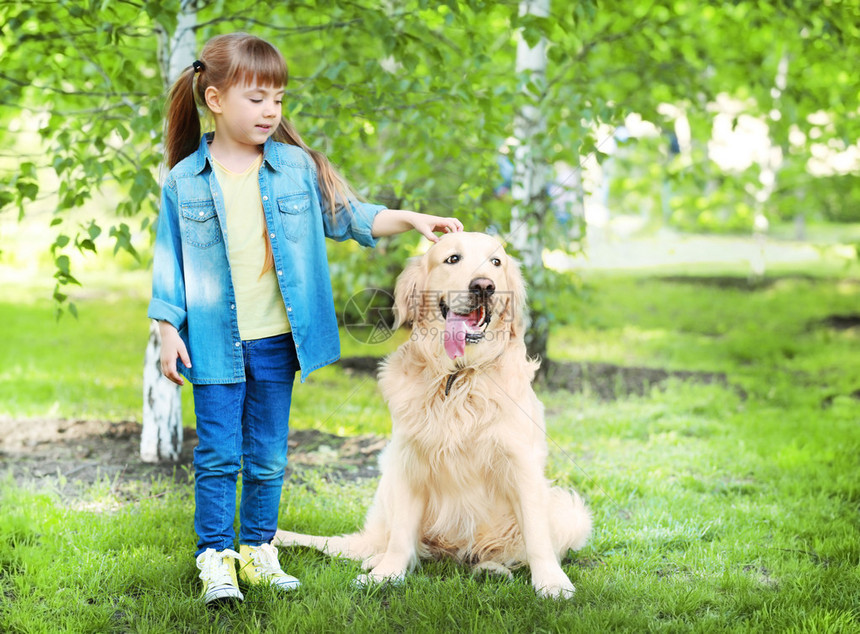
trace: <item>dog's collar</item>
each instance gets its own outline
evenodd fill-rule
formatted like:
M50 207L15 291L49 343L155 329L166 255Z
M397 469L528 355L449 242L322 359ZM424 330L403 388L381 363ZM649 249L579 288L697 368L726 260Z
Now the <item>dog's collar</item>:
M448 376L448 377L445 389L445 396L448 396L452 386L454 382L460 371L456 371Z
M462 371L470 369L469 367L465 367L458 370L449 375L448 375L444 392L445 396L448 396L453 385L455 380ZM503 349L490 363L493 363L499 359L505 352Z

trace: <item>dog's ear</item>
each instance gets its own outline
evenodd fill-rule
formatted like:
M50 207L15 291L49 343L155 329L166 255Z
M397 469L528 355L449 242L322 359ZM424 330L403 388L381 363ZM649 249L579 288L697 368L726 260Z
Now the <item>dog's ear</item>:
M519 262L513 258L509 257L506 269L506 280L509 293L505 297L505 304L501 315L503 323L509 324L512 338L522 338L525 334L529 324L525 282L521 272Z
M426 260L424 256L418 256L410 259L403 271L397 279L395 287L394 302L395 330L404 324L410 325L421 319L424 313L423 296L426 274Z

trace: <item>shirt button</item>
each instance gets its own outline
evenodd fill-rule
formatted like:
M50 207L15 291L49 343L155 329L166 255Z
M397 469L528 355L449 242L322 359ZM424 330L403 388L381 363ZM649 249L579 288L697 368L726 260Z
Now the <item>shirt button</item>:
M241 343L241 342L238 341L234 343L235 347L240 347Z
M235 304L231 304L230 307L233 310L235 310Z
M274 239L275 238L275 234L273 233L271 233L270 236L270 238Z
M282 270L278 270L277 273L280 276L282 276L283 272Z
M263 201L268 201L268 196L264 195L262 198Z
M205 214L205 212L201 211L199 212L199 216L204 216Z
M287 311L290 312L292 311L292 308L291 307L287 307Z
M298 209L298 205L294 205L293 208L297 210Z

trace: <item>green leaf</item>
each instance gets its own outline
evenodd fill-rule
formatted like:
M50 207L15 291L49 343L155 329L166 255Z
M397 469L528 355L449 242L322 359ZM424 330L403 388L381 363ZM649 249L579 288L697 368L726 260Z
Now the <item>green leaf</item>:
M137 251L134 247L131 240L131 234L129 228L125 223L110 228L110 237L115 238L114 254L117 254L121 249L133 256L135 260L140 261L140 257Z
M87 233L92 240L95 240L102 232L101 227L96 224L95 221L91 221L89 225L86 228Z
M88 239L84 239L77 242L76 245L79 251L87 250L96 253L96 245L92 240Z
M39 187L37 183L32 181L22 181L24 180L16 182L16 187L19 193L19 200L29 199L30 200L35 200L38 195Z
M68 276L70 272L70 261L69 257L65 255L61 255L55 259L55 265L59 272L63 274L63 276Z
M0 210L6 206L12 203L16 200L16 197L7 191L5 190L0 190Z

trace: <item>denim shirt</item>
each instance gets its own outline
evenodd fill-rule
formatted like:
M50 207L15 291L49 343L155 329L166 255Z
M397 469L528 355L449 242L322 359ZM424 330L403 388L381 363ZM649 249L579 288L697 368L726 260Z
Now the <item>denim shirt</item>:
M214 174L208 145L213 133L203 135L198 150L177 164L164 182L154 252L152 296L147 316L174 325L188 348L192 368L187 368L178 360L178 370L194 384L236 383L246 380L227 245L226 216L221 189ZM375 217L385 207L354 201L351 212L340 208L334 218L323 205L315 164L307 153L296 147L268 139L263 148L263 162L258 175L264 214L271 242L276 275L290 323L304 382L310 372L340 359L340 345L324 238L352 239L366 246L376 246L370 230Z

